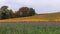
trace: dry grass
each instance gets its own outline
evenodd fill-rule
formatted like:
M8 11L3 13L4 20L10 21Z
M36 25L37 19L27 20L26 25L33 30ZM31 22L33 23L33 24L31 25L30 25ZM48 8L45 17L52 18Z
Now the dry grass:
M26 17L18 18L14 18L2 20L0 20L0 22L37 22L44 21L48 21L45 19L47 18L41 15L33 15L35 16Z
M49 14L40 14L28 17L15 18L8 19L2 20L0 20L0 22L40 22L43 21L44 22L53 21L51 20L56 21L60 21L60 13L53 13Z

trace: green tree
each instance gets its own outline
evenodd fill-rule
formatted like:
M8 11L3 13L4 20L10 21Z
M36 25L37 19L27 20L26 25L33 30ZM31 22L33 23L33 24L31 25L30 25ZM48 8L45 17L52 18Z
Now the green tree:
M20 17L20 13L21 12L17 11L14 13L14 17Z
M29 16L35 15L35 10L33 8L29 8L29 14L28 12Z
M7 14L8 9L7 11L8 6L2 6L0 10L1 14L0 12L1 15L1 19L4 19L8 17L7 15L8 13Z
M14 12L11 10L9 10L9 14L10 18L16 17L14 15Z
M27 7L22 7L18 10L20 11L20 16L24 16L22 17L27 16L28 12L29 12L29 8Z
M2 6L0 10L0 19L5 19L10 18L9 9L8 11L8 6Z
M19 17L30 16L34 15L35 14L35 10L32 8L24 7L23 7L19 8L19 10L14 14L17 15Z

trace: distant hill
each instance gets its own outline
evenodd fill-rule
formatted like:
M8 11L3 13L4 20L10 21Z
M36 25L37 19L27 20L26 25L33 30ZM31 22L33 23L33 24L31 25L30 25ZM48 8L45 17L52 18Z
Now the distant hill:
M14 18L2 20L0 20L0 22L41 22L41 21L45 22L56 21L60 21L60 12L55 12L57 13L51 13L41 14L37 14L33 16L26 17Z

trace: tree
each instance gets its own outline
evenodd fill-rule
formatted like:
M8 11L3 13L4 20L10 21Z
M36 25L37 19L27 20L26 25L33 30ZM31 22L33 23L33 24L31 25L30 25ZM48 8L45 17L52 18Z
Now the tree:
M0 14L1 19L4 19L8 16L5 14L9 14L7 13L6 13L8 6L2 6L0 10L1 13Z
M5 19L10 18L10 14L8 8L8 6L2 6L0 10L0 19Z
M20 13L21 12L17 11L14 13L14 17L20 17Z
M16 13L17 16L20 17L31 16L35 14L35 10L32 8L24 7L23 7L19 8L19 9Z
M29 8L27 7L22 7L18 10L20 11L20 16L24 16L22 17L27 16L28 12L29 12Z
M9 10L9 14L10 18L11 18L15 17L13 11L11 10Z
M29 16L35 15L35 10L33 8L29 8L29 14L28 12Z

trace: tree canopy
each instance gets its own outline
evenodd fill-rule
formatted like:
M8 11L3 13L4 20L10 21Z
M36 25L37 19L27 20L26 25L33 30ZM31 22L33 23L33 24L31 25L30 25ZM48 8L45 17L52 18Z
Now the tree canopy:
M27 7L23 7L19 8L19 10L18 11L14 13L14 11L10 9L9 11L8 6L2 6L0 9L0 19L4 19L11 18L19 17L23 17L35 15L35 10L32 8Z
M35 10L32 8L24 7L23 7L19 8L20 9L16 12L17 14L18 15L23 17L26 16L31 16L35 14Z

